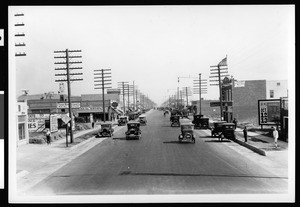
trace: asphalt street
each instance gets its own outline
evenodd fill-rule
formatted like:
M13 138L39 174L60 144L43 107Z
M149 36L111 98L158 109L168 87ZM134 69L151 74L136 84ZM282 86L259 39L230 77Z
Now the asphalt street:
M31 188L30 193L36 195L105 195L128 194L241 194L287 193L288 189L288 179L271 173L253 160L249 159L240 152L230 147L231 141L225 139L222 143L216 138L211 138L209 130L195 130L196 143L178 143L178 136L181 128L170 126L169 116L164 117L161 111L153 110L147 116L148 122L146 126L141 126L143 137L139 140L125 140L126 126L115 133L113 137L106 139L61 168L36 185Z

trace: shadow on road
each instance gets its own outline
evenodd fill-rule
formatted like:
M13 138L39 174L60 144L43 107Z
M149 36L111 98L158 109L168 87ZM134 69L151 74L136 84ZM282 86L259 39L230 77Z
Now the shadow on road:
M232 142L229 140L221 140L223 141L219 140L205 140L205 142Z
M113 137L115 138L111 138L114 140L126 140L126 137Z

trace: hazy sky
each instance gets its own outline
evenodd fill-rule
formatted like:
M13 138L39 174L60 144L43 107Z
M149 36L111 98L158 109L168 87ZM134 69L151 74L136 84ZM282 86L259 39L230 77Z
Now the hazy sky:
M54 51L67 49L74 50L81 49L82 53L83 81L72 83L72 95L76 95L101 92L94 89L94 69L112 68L112 87L117 87L117 82L124 81L135 82L141 92L148 95L150 99L159 104L175 93L177 87L192 87L193 78L181 78L179 85L176 77L197 77L201 72L203 79L208 79L211 65L217 65L227 54L228 60L228 73L238 80L287 80L289 72L294 70L293 65L295 39L294 34L294 6L128 6L60 7L38 6L30 7L9 7L10 37L11 52L13 52L15 42L26 42L26 47L22 50L26 52L27 56L9 59L16 65L16 93L20 95L21 89L28 89L30 94L36 94L52 91L56 93L59 89L55 74L59 72L53 69L62 65L55 65ZM208 87L208 94L201 96L207 99L218 99L218 92L217 87ZM25 26L22 30L12 25L17 22L24 22ZM12 36L18 32L24 32L26 36L18 39ZM24 13L25 17L14 17L14 13Z

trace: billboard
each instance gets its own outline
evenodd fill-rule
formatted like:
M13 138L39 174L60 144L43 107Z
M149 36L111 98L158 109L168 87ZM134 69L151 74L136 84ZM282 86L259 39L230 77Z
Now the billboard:
M268 100L258 100L258 111L259 125L276 125L276 121L278 123L280 120L280 99L270 99Z

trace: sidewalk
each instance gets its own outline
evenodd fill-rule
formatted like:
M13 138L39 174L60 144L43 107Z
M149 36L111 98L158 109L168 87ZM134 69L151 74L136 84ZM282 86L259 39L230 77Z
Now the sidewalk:
M245 142L243 134L243 129L238 127L237 127L235 131L236 135L236 139L235 142L239 143L239 144L244 146L259 154L266 156L271 152L274 151L287 151L288 149L288 143L280 140L278 140L278 148L275 148L274 139L270 137L259 134L259 133L248 131L248 137L247 142Z
M95 135L88 138L78 138L81 136L92 133L96 133L100 129L100 125L95 125L95 128L80 131L73 135L73 143L68 143L68 147L66 147L66 138L62 138L58 140L54 141L49 145L45 144L26 144L18 147L16 151L16 155L17 163L16 161L17 171L17 188L19 192L24 192L31 187L36 184L49 175L54 172L58 169L93 147L107 138L95 138ZM122 127L117 128L117 124L112 127L117 131Z

